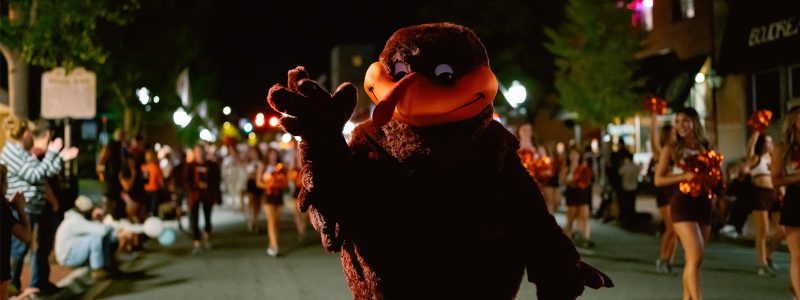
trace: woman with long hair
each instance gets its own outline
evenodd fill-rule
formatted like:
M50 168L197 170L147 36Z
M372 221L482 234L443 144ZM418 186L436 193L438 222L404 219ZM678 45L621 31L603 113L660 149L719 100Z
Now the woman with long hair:
M787 187L783 202L780 224L784 226L786 237L791 259L790 270L791 283L795 297L800 294L800 117L800 106L795 106L785 115L782 126L782 141L775 145L772 156L774 160L771 167L772 181L774 187Z
M246 159L246 165L245 170L247 175L245 195L248 200L248 210L247 226L249 231L251 232L260 233L260 223L258 217L261 201L263 194L263 189L258 187L256 183L257 173L262 163L262 155L258 148L252 146L248 148Z
M765 133L756 132L750 139L748 150L748 164L750 167L750 179L752 183L752 211L751 215L756 228L756 236L755 245L758 262L760 267L757 273L761 276L773 276L777 275L768 262L769 257L768 254L767 236L769 232L770 223L769 214L773 204L777 199L777 194L774 189L770 171L770 166L772 161L771 156L773 149L773 142L771 136Z
M660 255L656 262L656 269L658 273L670 274L673 272L672 267L677 246L677 236L674 230L670 210L669 201L678 188L673 184L655 188L657 206L659 210L664 227L664 231L661 237L660 244ZM662 149L667 145L675 142L675 132L671 124L666 124L657 130L657 115L654 113L651 117L652 122L650 130L651 136L650 140L653 153L653 163L657 165Z
M563 169L561 174L567 186L565 195L567 207L567 221L564 230L566 236L573 239L573 223L577 222L577 226L581 233L581 241L575 244L582 247L590 247L594 245L590 238L591 234L589 223L589 217L590 213L589 204L591 200L591 188L593 173L591 165L591 157L580 154L576 148L572 148L569 152L567 167Z
M262 164L260 164L257 173L256 182L258 187L262 188L264 192L262 207L267 220L267 227L269 246L266 253L274 258L280 255L278 240L278 231L280 220L281 209L284 201L283 195L288 186L288 180L287 171L280 159L280 154L277 149L269 148Z
M685 251L685 265L683 273L683 299L702 300L701 284L701 267L706 242L710 232L711 210L712 204L710 199L711 195L703 194L696 197L676 191L670 202L670 214L672 218L674 229ZM692 108L682 108L676 112L675 122L676 140L662 149L655 172L655 186L664 187L690 181L697 175L692 172L685 171L678 167L689 158L705 151L711 150L707 140L697 111ZM673 166L671 171L669 166Z
M526 123L520 126L517 131L517 136L520 143L518 153L525 168L542 189L547 208L552 215L558 206L557 190L553 186L554 183L558 187L558 179L553 170L553 162L551 157L549 157L545 147L540 145L536 146L533 129L531 125ZM552 181L555 177L555 182Z

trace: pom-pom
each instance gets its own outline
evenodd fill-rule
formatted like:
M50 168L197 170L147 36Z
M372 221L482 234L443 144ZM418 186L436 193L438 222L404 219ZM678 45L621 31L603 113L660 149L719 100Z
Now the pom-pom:
M663 115L666 114L667 107L667 103L664 99L657 97L654 96L646 98L644 102L644 106L645 110L653 112L659 115Z
M679 190L684 194L694 197L698 197L702 195L707 195L710 199L713 194L721 192L724 188L724 183L722 180L722 174L721 170L724 156L714 151L705 151L698 154L686 158L683 163L678 166L686 172L692 172L696 175L692 180L679 183Z
M749 117L747 121L747 125L755 131L758 132L763 132L767 128L768 128L771 121L772 116L772 112L766 109L758 110Z
M550 157L545 156L541 156L533 162L533 173L536 180L538 182L541 184L549 180L552 175L552 166Z

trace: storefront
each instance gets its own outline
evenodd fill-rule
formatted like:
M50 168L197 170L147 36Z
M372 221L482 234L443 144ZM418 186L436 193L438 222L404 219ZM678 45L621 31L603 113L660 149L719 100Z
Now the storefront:
M777 132L779 126L777 122L788 108L800 104L800 10L798 10L796 1L782 0L769 2L753 1L730 1L728 15L719 58L719 71L724 74L744 74L745 105L748 116L757 109L770 109L774 115L771 132Z

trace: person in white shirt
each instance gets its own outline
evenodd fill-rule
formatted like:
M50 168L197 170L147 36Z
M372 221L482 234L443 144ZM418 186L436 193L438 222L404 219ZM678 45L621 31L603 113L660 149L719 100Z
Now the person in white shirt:
M636 224L636 217L635 202L638 186L638 178L641 171L641 167L632 161L632 155L628 154L623 157L623 161L618 171L621 178L621 188L622 186L620 201L621 216L625 216L625 218L621 220L623 226L631 226Z
M56 231L55 246L55 255L59 264L69 267L76 267L89 264L91 271L91 277L96 280L107 278L109 274L115 267L114 254L118 240L117 235L112 226L93 220L96 214L103 215L102 208L96 208L92 200L85 196L79 196L75 202L75 208L65 212L63 220Z

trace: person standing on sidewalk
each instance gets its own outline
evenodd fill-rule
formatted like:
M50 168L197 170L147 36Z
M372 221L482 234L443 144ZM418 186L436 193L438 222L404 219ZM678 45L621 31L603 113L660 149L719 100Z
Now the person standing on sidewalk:
M145 164L141 166L141 170L145 183L144 188L148 201L147 203L150 216L159 216L159 208L160 200L164 186L164 176L158 163L158 159L154 151L148 149L145 153Z
M621 193L619 200L621 215L626 217L620 219L622 227L631 227L639 225L640 220L637 216L636 211L636 197L638 189L638 178L641 171L641 167L633 162L633 154L627 154L622 158L622 162L618 171L621 178Z
M8 287L11 277L10 255L12 235L19 240L25 243L29 243L31 239L32 234L29 229L29 225L25 208L25 199L23 195L18 192L10 199L4 197L8 187L7 176L7 170L4 165L0 165L0 192L2 192L2 200L0 200L0 300L6 300L9 293Z
M121 197L123 188L118 175L123 168L124 158L124 147L123 143L125 136L122 130L118 129L113 132L113 139L101 149L96 168L97 174L100 182L104 184L104 194L106 198L106 206L109 214L116 220L118 220L126 217L126 206Z
M49 143L44 158L40 161L30 153L34 143L33 134L34 127L32 123L14 116L9 116L4 124L8 139L0 155L0 161L8 170L8 189L6 193L6 198L11 198L18 192L24 193L26 204L25 209L32 229L38 231L35 252L32 259L31 266L32 274L30 288L46 294L55 292L59 289L48 281L50 270L48 259L53 243L57 217L52 214L53 208L48 206L43 196L43 187L48 177L56 176L61 169L64 161L68 161L77 157L78 149L74 147L62 150L63 143L60 138ZM24 258L29 249L29 244L12 238L12 259L14 266L12 272L12 282L17 288L21 288L21 274L24 262Z
M772 161L771 156L773 149L773 142L771 136L765 133L757 132L750 138L748 150L748 163L750 167L750 178L753 188L752 211L751 215L756 227L756 238L755 243L756 253L759 265L758 274L761 276L775 276L776 272L770 264L768 245L769 224L770 220L769 215L770 210L773 204L777 199L777 194L774 188L770 171L770 166Z
M187 195L187 200L190 213L190 226L193 236L193 247L192 254L197 255L201 253L203 249L207 250L211 249L210 235L212 230L211 215L215 199L212 194L212 185L219 185L219 174L213 174L213 170L220 170L212 165L214 163L208 160L205 151L204 145L199 144L194 147L194 160L190 163L186 165L183 171L185 188ZM199 225L199 213L201 204L202 206L204 221L204 230L201 232Z
M702 299L701 280L701 267L706 242L710 233L711 209L711 195L703 194L695 197L681 193L675 193L670 202L670 214L673 220L673 226L685 251L685 265L683 273L683 299ZM675 127L677 135L675 143L668 144L661 151L655 174L655 187L664 187L692 180L697 174L674 167L670 171L669 166L679 166L692 156L697 155L701 152L711 150L707 140L697 111L692 108L683 108L676 112Z
M783 120L782 129L782 141L774 146L772 157L775 158L770 169L773 184L776 188L786 186L786 191L783 202L780 224L784 226L791 259L790 270L791 283L795 297L800 294L800 117L800 106L795 106L787 112Z

